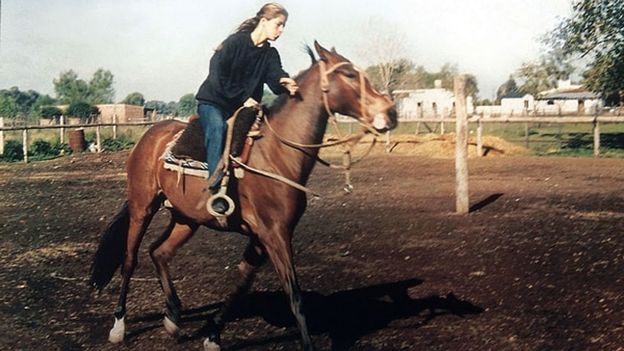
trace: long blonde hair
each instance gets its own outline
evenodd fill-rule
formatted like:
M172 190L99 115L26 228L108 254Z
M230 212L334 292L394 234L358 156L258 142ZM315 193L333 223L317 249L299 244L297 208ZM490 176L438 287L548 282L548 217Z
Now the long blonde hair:
M288 19L288 13L286 9L281 5L277 3L267 3L257 12L256 16L250 18L242 22L239 26L235 32L237 33L245 31L249 31L250 32L254 30L262 18L269 20L271 20L281 15Z

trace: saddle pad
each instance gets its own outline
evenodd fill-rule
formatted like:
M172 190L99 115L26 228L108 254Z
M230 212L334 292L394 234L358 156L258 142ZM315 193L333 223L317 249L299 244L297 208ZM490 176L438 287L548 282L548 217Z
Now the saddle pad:
M164 168L170 170L178 172L184 174L205 178L207 179L209 176L208 167L207 163L195 160L189 159L184 159L176 157L171 151L172 147L168 147L162 157L164 164Z

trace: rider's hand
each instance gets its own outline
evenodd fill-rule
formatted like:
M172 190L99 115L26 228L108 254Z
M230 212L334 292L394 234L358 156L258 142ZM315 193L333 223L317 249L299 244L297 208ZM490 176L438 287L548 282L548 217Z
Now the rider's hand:
M286 88L291 96L296 94L297 90L298 92L298 86L294 79L287 77L285 77L280 79L280 84Z
M257 106L258 104L258 102L254 99L250 97L245 101L243 105L244 107L253 108Z

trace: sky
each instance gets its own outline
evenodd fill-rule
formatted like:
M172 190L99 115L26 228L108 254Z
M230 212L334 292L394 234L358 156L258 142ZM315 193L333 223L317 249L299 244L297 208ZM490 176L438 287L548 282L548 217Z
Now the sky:
M55 97L53 81L63 72L71 69L87 82L98 68L111 71L114 76L115 100L120 101L133 92L141 92L147 100L178 101L181 96L195 92L208 73L208 64L215 47L244 20L253 16L266 1L242 0L215 1L210 0L0 0L0 90L16 86L23 91L31 89ZM284 69L293 75L309 66L309 57L301 48L317 39L322 46L332 47L359 66L365 67L386 54L405 57L431 72L436 71L445 63L457 64L460 72L476 75L481 98L492 98L497 88L525 62L537 60L545 51L539 39L572 13L569 0L338 0L282 0L281 4L289 11L289 17L283 36L271 44L279 50Z

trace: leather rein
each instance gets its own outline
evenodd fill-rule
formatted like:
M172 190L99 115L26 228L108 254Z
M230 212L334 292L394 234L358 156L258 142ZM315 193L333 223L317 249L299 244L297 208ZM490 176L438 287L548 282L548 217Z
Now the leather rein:
M273 128L265 114L264 120L269 129L282 143L305 152L304 148L323 148L347 144L343 151L343 161L342 165L336 165L322 159L317 154L316 161L328 167L345 170L345 185L344 190L347 192L354 190L350 180L350 170L352 165L359 162L368 155L378 140L374 138L369 148L363 155L356 159L352 159L352 155L351 151L353 147L367 132L379 137L379 133L374 129L370 123L362 121L367 116L365 107L366 100L365 73L359 68L349 62L341 62L334 65L328 69L325 61L319 60L319 68L321 77L320 82L324 106L331 123L334 127L336 133L339 137L338 140L317 144L304 144L292 141L278 134ZM329 75L333 73L338 69L349 64L359 73L360 90L360 119L357 120L364 129L360 134L343 136L338 126L335 116L330 107L329 100L330 85L329 80ZM348 143L355 141L353 145Z

